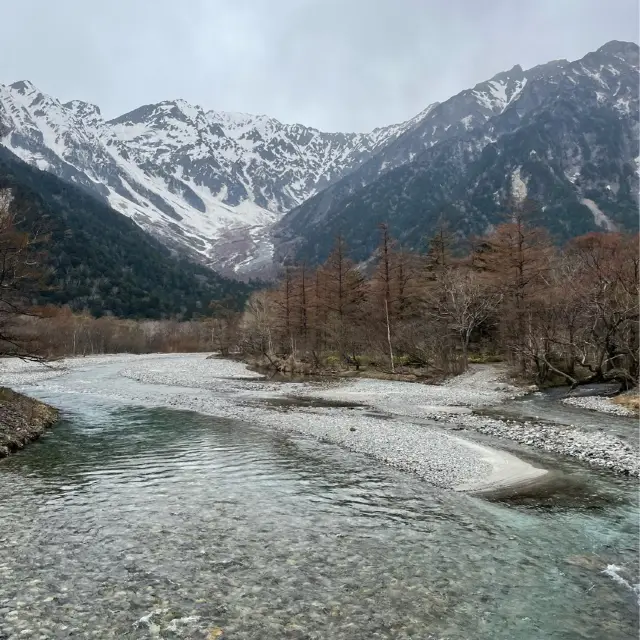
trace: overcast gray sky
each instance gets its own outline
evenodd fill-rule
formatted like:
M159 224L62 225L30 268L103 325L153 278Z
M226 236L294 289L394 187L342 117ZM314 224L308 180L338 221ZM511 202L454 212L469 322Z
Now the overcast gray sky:
M410 118L433 101L440 101L517 63L526 68L556 58L576 59L612 39L638 41L638 0L98 0L21 0L2 3L2 34L0 38L1 84L27 78L48 93L65 101L76 97L99 105L106 117L114 117L143 104L180 97L209 109L269 114L285 122L298 122L327 130L362 131Z

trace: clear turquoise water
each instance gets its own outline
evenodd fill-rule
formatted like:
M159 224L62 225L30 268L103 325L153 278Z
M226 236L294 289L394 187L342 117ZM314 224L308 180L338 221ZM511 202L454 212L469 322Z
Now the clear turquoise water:
M359 456L297 437L285 437L247 424L190 413L130 407L44 388L39 393L65 410L65 418L47 437L0 464L0 638L206 638L213 628L223 628L227 639L289 638L376 639L624 639L637 637L638 615L637 594L602 571L615 564L624 580L637 584L637 485L576 466L564 467L547 488L494 501L441 490Z

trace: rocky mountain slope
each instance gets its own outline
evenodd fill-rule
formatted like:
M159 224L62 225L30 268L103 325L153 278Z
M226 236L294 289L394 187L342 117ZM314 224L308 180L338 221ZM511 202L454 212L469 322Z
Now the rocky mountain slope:
M97 106L76 100L64 104L25 81L0 87L0 142L25 161L88 190L156 236L166 245L227 273L267 275L272 264L284 260L322 260L338 232L344 235L361 258L375 245L376 224L384 219L403 242L417 246L442 214L449 218L461 235L482 232L499 220L506 200L513 191L538 199L545 212L541 219L560 239L585 230L637 226L638 105L638 48L636 44L611 42L576 62L554 61L525 71L518 65L441 103L435 103L410 120L365 134L326 133L300 125L286 125L270 117L211 111L177 100L143 106L112 120L105 120Z
M0 143L29 163L91 191L170 246L189 251L220 268L233 267L244 261L270 260L270 249L263 232L282 214L346 174L413 125L413 121L375 130L368 134L325 133L300 125L285 125L270 117L208 111L180 100L147 105L106 122L97 106L76 100L63 104L26 81L0 87Z
M443 217L461 237L484 232L502 219L510 196L535 198L541 208L537 219L560 240L593 230L638 229L638 46L632 43L611 42L576 62L557 61L526 71L517 66L433 108L416 127L394 140L369 161L289 213L274 226L279 259L316 261L325 259L337 234L345 236L357 259L365 259L377 244L379 222L388 221L395 235L407 246L418 248Z

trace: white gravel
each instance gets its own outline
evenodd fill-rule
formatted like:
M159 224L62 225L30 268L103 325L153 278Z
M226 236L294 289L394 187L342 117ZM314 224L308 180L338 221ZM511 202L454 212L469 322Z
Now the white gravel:
M255 381L259 376L240 363L218 359L209 360L200 355L108 356L63 361L54 371L41 372L33 363L13 363L0 369L0 383L12 386L39 385L66 393L87 393L132 404L192 410L207 414L237 419L282 431L302 433L375 458L397 468L415 473L432 484L445 487L470 489L501 485L531 478L544 473L510 454L481 446L444 431L417 423L412 418L425 414L424 408L441 411L456 402L464 402L467 407L494 403L506 391L493 372L484 371L468 375L468 390L450 385L439 387L371 380L361 380L325 385ZM355 401L370 405L366 408L271 405L263 400L292 398L323 398L334 401ZM371 414L371 406L396 414L393 421ZM375 405L373 398L386 398L386 404ZM72 374L85 371L80 381ZM127 378L139 384L127 383ZM71 376L68 383L65 372Z
M321 419L315 424L308 420L294 427L295 417L274 425L282 429L292 428L343 446L368 453L398 467L415 472L434 483L450 486L467 486L464 461L459 464L460 484L451 479L447 482L443 471L436 472L437 458L432 462L433 470L430 474L424 465L425 445L417 445L415 461L409 438L406 449L398 448L395 456L385 454L384 440L394 441L398 429L408 432L417 428L434 440L444 435L436 429L412 424L415 418L443 422L540 449L573 457L593 465L627 475L640 476L640 459L637 443L630 443L607 433L580 430L579 424L571 428L533 422L496 419L472 414L473 409L495 406L505 401L525 394L528 390L508 384L505 370L495 366L474 366L466 373L451 379L442 385L425 385L413 383L367 379L348 379L322 385L302 384L262 383L263 396L294 396L365 404L380 412L403 418L386 424L375 421L377 433L383 434L377 443L354 438L352 432L346 435L339 426L330 428L330 423ZM180 380L198 378L193 384L207 388L216 387L219 373L232 377L254 375L237 362L214 361L220 363L221 369L185 363L169 371L155 372L149 381L180 385ZM352 425L353 412L333 409L341 416L339 423ZM238 393L250 388L249 396L255 392L255 383L235 383ZM494 471L484 477L485 482L501 468L500 461L485 459L485 464L491 464ZM436 456L452 444L430 450ZM370 418L360 415L355 419L365 424ZM444 453L445 464L457 464ZM455 440L468 444L466 440L449 436L449 442ZM525 478L528 471L523 468L521 472ZM499 476L495 483L502 484ZM481 475L474 479L479 483Z
M337 388L330 388L318 391L305 386L297 394L336 400L364 403L381 411L404 416L421 418L441 415L447 413L456 415L470 413L472 409L496 405L505 400L524 394L525 390L508 384L505 380L506 373L498 367L473 366L467 373L451 379L442 385L429 385L413 383L367 379L348 379Z
M257 381L261 376L247 369L242 363L219 359L207 359L202 355L174 355L158 354L149 356L100 356L67 360L46 371L39 365L17 361L0 362L0 383L8 386L45 385L67 392L90 393L141 405L170 407L237 419L283 431L295 431L369 455L395 467L412 472L439 486L466 488L503 484L533 477L538 470L510 455L469 441L420 422L427 420L449 424L579 459L617 472L640 476L638 447L613 435L553 424L490 418L471 413L476 408L493 406L527 392L506 382L505 371L493 366L478 366L440 386L366 379L350 379L320 383L290 383ZM89 373L80 388L70 389L62 375L84 370L98 372L107 366L111 374L92 383L95 373ZM313 399L362 404L364 408L308 406ZM290 398L306 401L307 406L278 406L278 402ZM140 384L123 385L123 377ZM264 404L263 399L275 399L274 405Z
M62 376L71 372L96 365L100 365L108 363L124 363L137 360L140 356L132 354L124 354L120 355L101 355L71 358L47 363L43 363L15 358L0 358L0 385L14 388L20 386L34 384ZM162 357L154 354L147 357Z
M454 420L447 414L435 419L473 429L481 433L501 438L506 438L531 447L576 458L592 465L605 468L625 475L640 476L640 459L637 443L629 443L615 436L600 432L584 431L578 428L557 427L553 425L524 421L499 420L477 415L466 415Z
M562 402L569 405L578 407L609 414L623 416L635 416L634 412L622 406L615 403L608 397L596 396L585 396L581 397L569 397L562 400Z
M412 383L359 379L350 381L340 388L316 391L302 390L297 393L341 400L366 403L380 411L403 416L429 419L474 430L480 433L510 440L543 450L577 458L590 464L628 475L640 476L640 458L637 443L630 443L607 433L580 430L579 424L572 428L532 422L495 419L472 414L473 409L498 405L502 402L525 394L528 390L507 383L505 370L494 366L479 366L440 385L423 385ZM623 416L634 415L608 399L591 396L587 398L571 398L570 400L587 402L568 402L581 408L612 407L608 412Z

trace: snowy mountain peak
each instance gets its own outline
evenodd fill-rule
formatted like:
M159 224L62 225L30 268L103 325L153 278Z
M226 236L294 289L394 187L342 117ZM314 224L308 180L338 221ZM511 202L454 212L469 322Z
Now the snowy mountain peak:
M201 107L190 104L183 100L174 100L172 101L164 101L154 104L144 105L109 121L107 125L127 124L129 125L145 123L151 126L161 126L169 121L193 122L199 118L205 119L205 112Z
M25 80L6 86L0 85L0 141L22 159L88 189L177 249L191 253L223 270L244 269L250 262L254 269L271 261L271 226L285 214L300 209L320 218L334 203L398 167L419 160L430 148L483 131L482 144L488 144L498 135L492 122L499 120L513 128L551 93L581 91L581 100L614 107L621 115L630 114L637 104L632 74L637 72L638 46L632 43L611 42L576 62L560 60L526 70L517 65L440 103L433 103L411 119L366 133L325 132L299 124L285 124L270 116L209 110L180 99L144 105L106 122L97 106L77 99L63 104Z
M327 133L299 124L288 125L263 115L209 111L179 98L142 106L109 121L103 120L99 107L78 99L63 103L39 91L31 82L21 81L8 86L0 85L0 141L24 160L90 190L108 201L112 206L167 242L226 269L245 259L270 258L269 244L264 242L265 229L282 214L346 174L412 125L408 122L377 130L370 134Z
M22 95L26 95L34 93L39 93L34 84L27 80L22 80L13 83L9 85L10 89Z
M92 127L99 127L103 122L103 120L100 108L96 105L79 100L72 100L62 105L62 106L72 112L75 117Z
M391 142L366 163L286 215L274 226L276 253L280 260L324 260L337 232L347 239L356 258L365 260L378 240L376 224L386 219L403 244L410 239L417 248L433 230L432 222L447 214L455 226L480 235L500 217L504 199L516 185L519 196L525 192L548 207L547 218L559 237L566 237L582 225L569 218L586 214L566 205L573 196L579 209L586 193L600 194L603 207L611 205L607 213L622 228L631 211L637 228L638 88L637 46L632 43L612 43L573 62L558 60L526 70L518 65L452 97L429 110L414 126ZM586 210L587 221L581 229L588 229L592 213Z

